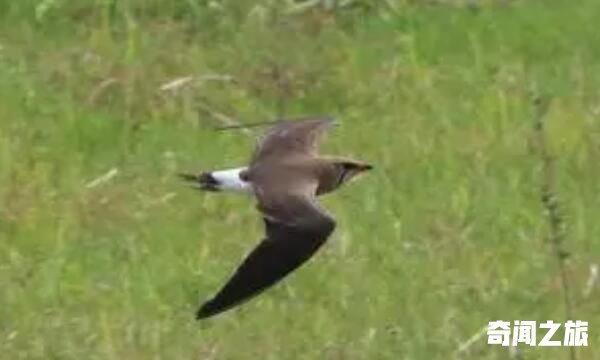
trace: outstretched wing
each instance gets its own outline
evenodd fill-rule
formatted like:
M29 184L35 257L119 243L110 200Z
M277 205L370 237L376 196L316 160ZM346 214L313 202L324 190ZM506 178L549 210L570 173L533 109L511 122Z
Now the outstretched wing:
M310 155L316 154L318 150L318 141L325 133L328 128L336 122L329 118L323 117L321 118L310 118L299 120L286 120L282 121L268 130L259 142L252 159L251 164L255 163L276 154L279 156L285 156L291 153L302 153Z
M316 252L332 233L335 227L334 219L318 207L310 197L303 197L291 196L275 203L271 202L267 204L261 203L260 208L264 214L266 237L244 260L221 290L210 300L203 304L197 313L197 318L202 319L221 313L252 298L276 283L303 264Z

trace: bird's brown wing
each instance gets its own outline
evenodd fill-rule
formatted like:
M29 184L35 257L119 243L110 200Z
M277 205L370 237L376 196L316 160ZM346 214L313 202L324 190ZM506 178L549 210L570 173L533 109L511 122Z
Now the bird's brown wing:
M210 300L203 304L197 313L197 318L201 319L209 317L225 311L250 299L276 283L305 262L314 254L327 239L335 228L335 222L333 218L318 207L313 197L294 194L281 197L276 201L259 199L259 208L263 212L266 232L266 236L256 248L249 254L220 291Z
M292 153L301 153L309 155L314 155L318 150L318 141L325 133L328 128L335 123L332 119L324 117L319 118L310 118L299 120L290 120L282 121L267 131L259 142L252 158L251 165L257 162L273 156L286 156Z

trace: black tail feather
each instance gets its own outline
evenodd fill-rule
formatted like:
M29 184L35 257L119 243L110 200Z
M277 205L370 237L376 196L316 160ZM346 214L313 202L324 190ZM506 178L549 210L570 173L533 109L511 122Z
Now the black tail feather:
M182 180L190 182L198 182L198 177L199 176L186 173L179 173L176 175L182 179Z
M181 173L177 174L182 180L193 183L194 185L198 186L199 189L207 191L219 191L219 182L214 178L210 172L203 172L202 174L196 175L185 173Z

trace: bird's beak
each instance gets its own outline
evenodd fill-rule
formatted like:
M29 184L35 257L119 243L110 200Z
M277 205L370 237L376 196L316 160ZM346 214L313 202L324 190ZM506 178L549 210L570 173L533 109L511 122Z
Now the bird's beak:
M359 169L361 172L368 171L373 169L373 166L369 164L366 164L362 165Z

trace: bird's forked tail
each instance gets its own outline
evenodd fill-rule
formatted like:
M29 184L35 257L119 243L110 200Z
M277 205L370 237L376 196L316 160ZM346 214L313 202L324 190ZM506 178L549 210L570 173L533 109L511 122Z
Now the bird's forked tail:
M241 175L246 169L245 167L232 169L208 172L203 172L198 175L183 173L178 174L180 178L193 184L193 187L206 191L220 191L243 192L247 193L253 191L250 183L241 179Z

